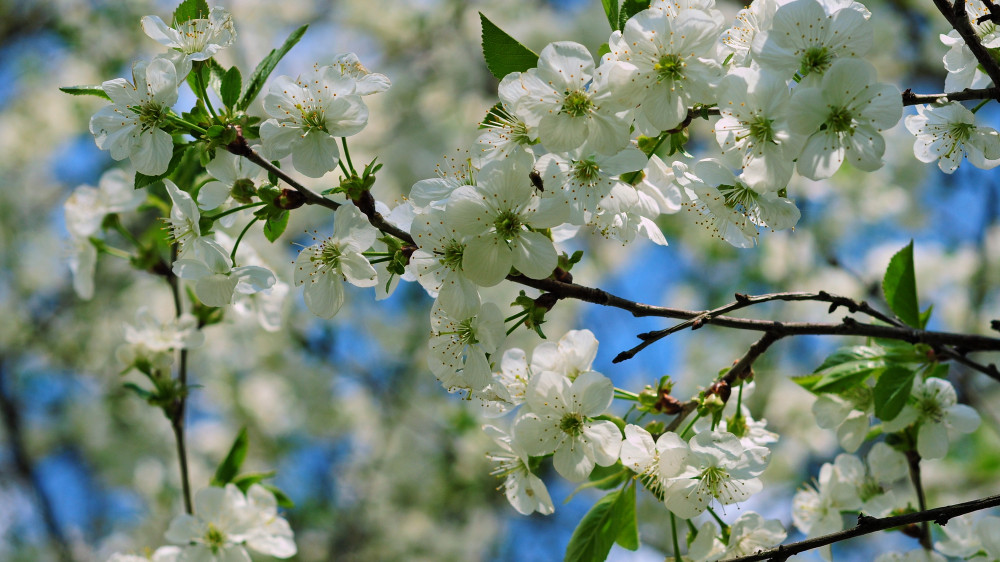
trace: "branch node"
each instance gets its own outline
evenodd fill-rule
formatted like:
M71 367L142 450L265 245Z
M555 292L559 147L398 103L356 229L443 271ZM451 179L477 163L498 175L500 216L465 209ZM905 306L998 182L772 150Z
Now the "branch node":
M750 300L749 296L746 294L740 293L736 292L738 293L735 293L735 300L740 304L747 304Z

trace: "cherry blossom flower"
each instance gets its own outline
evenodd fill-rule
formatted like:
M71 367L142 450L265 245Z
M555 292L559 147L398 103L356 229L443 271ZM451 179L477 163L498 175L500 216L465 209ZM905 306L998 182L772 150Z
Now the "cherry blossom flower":
M571 151L565 155L547 154L540 157L536 164L536 168L548 187L556 191L568 201L571 210L570 223L583 224L587 216L598 212L598 204L603 202L606 208L616 211L634 206L638 198L635 188L620 181L620 175L640 170L647 164L647 158L639 149L630 146L611 156L605 156L587 151L585 147Z
M116 354L119 360L126 365L148 365L153 368L165 369L172 363L174 350L200 347L204 341L204 334L199 330L197 318L187 313L166 323L160 322L147 307L142 307L137 310L135 324L124 324L124 337L126 344L119 347Z
M133 83L120 78L104 82L102 88L112 101L112 105L103 107L90 119L90 131L94 135L97 146L103 150L108 150L115 161L129 158L137 171L143 174L155 176L166 172L173 152L173 141L170 135L161 128L170 112L170 107L177 101L178 75L173 63L163 58L156 58L152 62L138 61L132 67Z
M432 371L450 392L462 390L477 391L483 390L493 380L488 356L494 353L505 340L502 312L494 303L488 302L477 308L469 315L454 316L437 301L431 310L431 336L428 344L431 352L427 357Z
M761 550L766 550L779 544L786 538L787 533L779 520L774 519L766 520L759 514L751 511L743 514L731 525L729 538L726 550L723 558L735 558L754 554Z
M583 480L590 474L595 465L608 466L617 462L621 445L621 433L615 424L609 421L592 419L607 410L613 398L613 385L607 377L594 371L583 372L573 381L555 372L547 371L532 376L527 395L527 408L523 408L515 421L514 430L515 439L529 455L538 456L554 453L553 464L559 474L574 482Z
M360 61L356 54L352 53L337 55L331 66L343 76L353 78L356 86L355 94L364 96L387 91L392 84L386 75L369 71Z
M810 135L798 159L797 168L800 174L811 179L823 179L832 176L846 159L859 170L872 171L881 168L886 144L880 132L895 125L902 115L901 95L895 86L877 82L876 71L869 62L859 59L845 58L836 60L825 73L819 87L797 87L790 103L790 114L797 116L790 121L791 129L799 134ZM840 13L855 13L848 9Z
M323 241L303 249L299 254L294 264L294 285L304 287L305 302L310 311L322 318L333 318L342 306L345 298L343 285L345 281L359 287L373 287L377 282L377 273L362 252L370 248L375 241L377 232L362 213L354 205L343 205L334 212L334 234Z
M825 5L817 0L795 0L779 7L774 14L770 29L764 30L755 36L752 46L752 58L759 64L789 78L796 73L807 78L811 86L817 82L817 78L827 72L837 59L863 57L871 48L873 41L873 32L871 24L861 12L848 6L836 7Z
M520 74L520 81L525 93L518 99L516 111L529 127L537 127L539 140L552 152L564 152L577 148L587 142L594 151L604 154L614 154L626 146L629 140L629 124L615 115L620 108L614 105L612 95L619 86L631 80L630 69L617 63L603 66L601 73L595 77L595 67L593 57L584 46L573 42L555 42L546 46L540 53L537 67Z
M505 495L512 506L523 515L528 515L536 511L543 515L554 513L554 507L544 482L530 471L528 455L520 444L507 432L495 426L486 425L482 428L494 441L501 451L493 451L487 454L487 458L498 464L491 474L504 479L503 487Z
M568 206L563 201L552 198L541 199L528 179L528 171L508 162L496 162L485 165L477 179L477 186L461 186L450 195L446 210L447 224L458 232L471 237L463 253L462 270L469 279L481 286L494 286L506 277L512 266L529 278L540 279L549 276L557 264L557 256L552 241L539 231L562 223L568 212Z
M78 186L64 204L64 210L67 229L73 236L86 237L95 234L99 229L104 218L110 214L132 211L139 207L146 198L146 191L134 189L134 180L121 168L113 168L102 174L97 188L87 185Z
M291 155L294 169L307 176L317 178L336 168L340 158L337 137L347 137L360 132L367 124L368 110L357 91L354 79L329 66L315 68L301 75L295 80L287 76L280 76L273 82L264 102L264 109L271 117L260 126L260 136L268 155L275 160Z
M440 305L450 313L460 317L470 316L479 307L480 301L478 287L463 274L463 260L469 239L448 226L446 214L440 210L431 210L430 212L416 216L412 224L411 234L419 248L410 257L410 267L416 274L418 281L431 296L438 298Z
M572 381L583 372L590 371L598 350L598 341L590 330L570 330L560 338L558 342L547 341L536 346L532 353L531 368L533 372L554 371L568 378Z
M976 126L976 115L956 101L941 105L917 106L918 115L908 115L904 121L908 131L916 136L914 151L916 158L922 162L928 163L936 161L939 168L946 173L953 173L959 166L963 156L974 166L984 169L990 169L1000 165L1000 135L993 128Z
M177 24L176 29L166 25L160 17L154 15L142 17L141 24L144 32L152 39L172 50L169 57L178 69L178 77L182 78L188 74L194 61L205 61L234 42L236 34L231 14L223 8L216 6L211 9L207 18L194 18Z
M730 433L715 431L697 433L688 443L672 432L661 435L660 440L667 439L663 446L656 444L660 454L659 471L663 486L664 502L667 508L679 517L689 519L701 514L714 499L723 505L744 501L763 488L759 476L767 466L768 452L766 448L758 447L745 448L737 437Z
M912 424L918 424L917 437L917 450L921 457L927 459L943 458L947 453L949 444L949 432L962 433L971 433L979 426L980 416L974 409L966 405L957 403L957 396L953 386L946 380L938 378L929 378L925 381L915 380L910 400L897 417L883 423L884 430L888 432L898 431Z
M173 272L180 278L195 281L195 295L207 306L222 307L231 304L236 291L245 294L251 294L266 290L274 285L276 278L271 271L263 267L252 265L233 267L229 253L216 241L204 238L201 243L201 251L188 257L176 260L173 265Z
M611 53L605 57L605 61L621 61L629 63L636 69L635 76L623 85L612 89L626 107L637 107L636 116L644 133L653 134L675 127L686 118L689 107L697 103L714 103L714 86L722 76L721 66L709 55L722 30L722 21L701 10L683 9L673 14L664 9L650 8L629 19L623 32L614 34L609 41ZM645 128L641 123L649 123ZM609 70L608 75L615 74Z
M944 67L948 72L945 81L945 91L959 91L966 88L985 88L993 85L992 81L982 68L979 62L957 30L939 36L942 43L950 49L943 58ZM1000 28L992 21L978 22L980 18L991 13L984 3L979 0L964 0L966 13L970 24L983 46L990 51L992 56L996 59L995 49L1000 48Z

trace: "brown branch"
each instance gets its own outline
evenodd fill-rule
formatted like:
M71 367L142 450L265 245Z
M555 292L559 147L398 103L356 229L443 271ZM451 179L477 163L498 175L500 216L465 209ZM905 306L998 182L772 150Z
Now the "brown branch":
M987 99L1000 99L1000 87L995 86L990 88L976 89L967 88L957 92L934 94L915 94L909 88L902 93L903 106L910 106L920 104L931 104L943 101L965 101Z
M908 450L906 455L911 481L915 489L918 501L918 506L920 511L927 511L926 498L922 482L920 462L921 459L920 454L913 450ZM919 542L924 549L928 551L932 549L931 537L929 525L927 521L922 521L920 530Z
M857 525L850 529L781 546L751 555L731 559L727 562L753 562L766 560L783 561L793 555L859 536L912 524L933 522L944 527L950 519L964 514L1000 506L1000 494L989 497L932 509L896 516L877 518L859 515Z
M967 15L966 0L957 0L953 3L948 0L933 0L935 5L949 23L960 35L995 86L1000 85L1000 67L980 40Z
M182 488L182 492L186 514L193 514L193 507L185 439L185 419L187 388L187 365L188 353L186 349L181 349L178 371L178 379L180 390L180 394L169 407L164 409L169 418L175 439L177 449ZM178 319L182 316L183 312L179 278L175 275L171 272L167 279L172 292L175 308L175 314ZM177 260L177 245L172 245L171 250L171 263Z

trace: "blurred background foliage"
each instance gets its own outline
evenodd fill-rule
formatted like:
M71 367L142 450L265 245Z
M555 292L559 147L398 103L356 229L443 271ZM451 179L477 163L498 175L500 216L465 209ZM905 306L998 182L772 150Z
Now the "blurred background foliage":
M77 184L95 184L112 160L96 148L86 126L102 100L68 97L56 88L128 76L131 63L161 51L138 27L143 14L168 18L175 5L147 0L0 0L0 410L0 560L105 560L112 552L140 552L160 545L169 520L181 510L175 452L167 419L121 387L137 375L123 375L113 353L139 306L149 306L165 321L173 312L167 284L104 255L98 267L96 295L89 303L78 300L71 289L61 205ZM430 299L414 284L377 303L368 291L349 292L349 305L331 322L309 315L293 289L282 332L267 334L238 314L207 330L207 343L191 355L190 452L194 488L203 487L242 425L251 436L248 470L278 470L275 481L297 504L285 513L296 532L300 560L549 560L561 558L571 531L596 497L585 493L562 505L571 488L551 477L556 515L521 517L508 506L490 473L480 415L469 403L445 393L425 366ZM914 237L921 304L936 304L931 328L980 333L999 315L1000 237L997 175L965 167L949 177L913 159L911 139L900 124L887 134L887 166L872 175L845 169L826 182L796 179L788 190L803 212L795 232L766 233L755 250L736 250L691 226L682 215L662 218L669 248L638 244L627 249L597 238L573 243L587 254L574 279L643 302L698 309L721 306L736 293L821 289L878 303L881 274L892 253ZM303 22L311 28L275 73L293 75L344 52L356 52L367 66L392 78L390 92L370 98L371 124L351 142L355 160L385 163L373 192L382 202L397 203L415 181L432 176L442 156L473 145L477 123L496 99L496 84L480 58L478 10L536 51L553 40L576 40L595 52L609 33L597 0L338 0L235 0L225 6L234 14L238 42L219 56L224 65L238 64L246 75L266 53ZM743 506L782 520L790 530L790 496L838 451L835 436L814 426L810 396L787 379L812 370L839 341L802 338L779 343L756 365L757 387L751 409L782 436L765 477L768 490ZM710 328L674 335L623 364L611 365L611 357L635 344L635 334L666 325L661 319L634 319L623 312L561 301L544 330L552 338L571 328L590 328L602 343L595 368L634 392L666 373L678 380L676 396L687 397L743 353L754 336ZM873 57L882 79L921 93L941 91L944 23L928 4L911 0L868 2L878 31ZM995 493L999 414L996 384L956 367L951 370L961 396L982 412L985 424L943 460L925 463L931 506ZM298 244L331 229L329 212L304 208L294 213L287 234L275 244L253 239L264 260L287 282ZM612 560L659 560L670 547L666 513L647 493L639 496L643 548L637 553L613 550ZM825 307L800 303L762 306L746 312L755 317L794 320L827 320ZM916 542L895 532L852 542L853 553L915 548ZM691 153L713 152L710 124L693 125ZM540 340L523 330L508 345L529 348ZM492 288L495 298L513 300L515 288ZM725 1L720 6L731 17L742 5ZM998 127L995 104L981 111ZM318 190L333 185L330 177L310 182ZM723 515L730 521L742 512L734 506Z

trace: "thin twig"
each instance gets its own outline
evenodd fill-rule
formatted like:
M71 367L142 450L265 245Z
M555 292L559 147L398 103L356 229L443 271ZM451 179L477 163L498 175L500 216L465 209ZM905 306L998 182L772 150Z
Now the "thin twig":
M169 408L169 417L174 435L178 454L183 497L186 513L193 514L193 508L189 474L185 440L185 417L187 390L187 363L188 353L186 349L181 349L178 370L178 378L180 394ZM173 295L176 317L180 318L183 312L179 279L171 271L167 278ZM171 263L177 260L177 248L175 244L171 249Z
M857 525L850 529L781 546L751 555L731 559L727 562L753 562L765 560L782 561L793 555L852 538L880 531L923 522L933 522L944 527L950 519L964 514L1000 506L1000 494L989 497L932 509L896 516L877 518L859 515Z
M915 489L918 501L918 506L920 511L927 511L926 497L922 483L920 462L921 458L917 451L909 450L906 454L911 481ZM930 530L927 520L921 523L921 530L919 540L922 547L928 551L932 549Z
M985 72L991 79L995 87L1000 85L1000 68L989 52L983 45L967 15L966 0L957 0L953 3L948 0L933 0L935 5L949 23L960 35Z
M939 102L942 100L951 101L966 101L986 99L1000 99L1000 87L992 87L988 88L976 89L967 88L961 91L955 92L935 94L915 94L909 88L902 93L903 106L910 106L920 104L931 104Z

